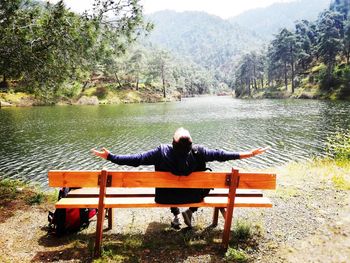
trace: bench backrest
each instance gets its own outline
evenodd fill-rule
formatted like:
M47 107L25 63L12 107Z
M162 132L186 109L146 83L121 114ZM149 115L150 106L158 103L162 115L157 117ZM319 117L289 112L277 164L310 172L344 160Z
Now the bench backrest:
M139 187L143 188L152 187L175 188L230 188L231 183L234 175L239 176L238 189L276 189L276 175L268 173L239 173L238 170L234 170L230 173L224 172L195 172L187 176L177 176L167 172L141 171L110 171L104 170L100 171L96 170L91 171L76 171L52 170L48 172L49 178L49 187L98 187L102 172L107 174L107 187L130 187L134 188Z

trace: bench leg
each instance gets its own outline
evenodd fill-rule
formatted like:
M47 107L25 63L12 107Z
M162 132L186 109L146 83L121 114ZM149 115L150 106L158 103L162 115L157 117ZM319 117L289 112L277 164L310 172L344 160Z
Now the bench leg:
M225 208L219 208L219 210L222 216L225 218L226 214L226 212Z
M96 229L96 233L95 246L94 255L95 257L99 257L101 253L101 249L103 230L103 225L105 217L105 205L104 201L106 192L107 172L107 170L102 170L101 172L100 189L99 196L98 213Z
M216 227L218 224L218 218L219 212L219 208L215 207L214 209L213 216L213 221L211 226L214 227Z
M234 207L236 194L236 190L238 186L239 182L239 174L238 170L236 170L232 169L232 175L231 177L228 198L228 203L227 208L225 213L223 213L224 209L221 210L225 217L224 231L223 236L222 243L224 248L227 250L230 237L230 233L232 221Z
M108 229L113 229L113 224L114 214L114 210L113 208L109 208L108 211Z
M225 214L225 220L223 236L222 243L225 249L229 248L228 247L229 240L230 236L230 232L231 228L233 213L233 207L228 207L228 208Z
M220 207L216 207L214 208L213 217L213 221L211 226L214 227L216 227L218 223L218 220L219 210L221 214L225 219L226 212L225 208Z
M99 209L98 215L96 229L95 247L95 249L94 253L95 257L99 257L101 253L101 247L103 231L103 226L105 215L105 209L101 209L100 211Z

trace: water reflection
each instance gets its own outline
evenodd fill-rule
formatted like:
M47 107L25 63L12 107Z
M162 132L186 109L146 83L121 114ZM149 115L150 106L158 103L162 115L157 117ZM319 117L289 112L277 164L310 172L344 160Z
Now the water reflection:
M0 109L0 176L12 178L16 177L46 185L47 169L100 169L104 167L117 169L131 169L123 166L119 167L94 157L88 152L91 148L104 146L116 153L133 153L150 149L162 143L170 143L174 131L179 125L189 129L195 142L213 148L222 148L228 150L242 151L261 146L272 146L273 150L268 154L245 160L222 163L210 163L210 167L217 170L229 169L233 166L240 168L275 166L293 160L307 159L316 155L324 155L324 146L327 136L340 128L350 129L350 103L303 100L239 100L226 97L185 98L182 102L149 104L90 106L64 106L54 107L8 108ZM142 167L139 169L152 169L149 167Z

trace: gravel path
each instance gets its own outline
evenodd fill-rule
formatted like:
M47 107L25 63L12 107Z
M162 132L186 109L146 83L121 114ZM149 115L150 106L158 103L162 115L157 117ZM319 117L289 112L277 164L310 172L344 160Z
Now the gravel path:
M329 178L313 176L296 178L288 178L282 171L279 175L278 191L268 193L274 204L273 209L236 209L234 213L234 220L246 220L260 226L263 233L258 239L258 245L254 250L249 252L252 262L346 262L350 262L350 191L335 189ZM15 205L21 208L8 216L4 222L0 220L0 262L90 262L91 244L95 227L93 222L89 228L76 235L57 240L47 234L47 210L54 209L49 205L31 207ZM146 235L152 231L152 226L164 228L170 223L171 215L168 209L117 209L116 214L117 219L115 228L106 234L106 239L123 234L140 233ZM220 256L209 249L200 254L189 251L175 252L184 254L175 262L223 262L224 253ZM174 259L162 254L161 249L145 249L145 254L155 255L141 262L160 262L156 258L160 259L164 262L174 262ZM212 217L212 210L205 208L198 211L195 218L195 223L202 226L209 225ZM217 229L222 229L222 219Z

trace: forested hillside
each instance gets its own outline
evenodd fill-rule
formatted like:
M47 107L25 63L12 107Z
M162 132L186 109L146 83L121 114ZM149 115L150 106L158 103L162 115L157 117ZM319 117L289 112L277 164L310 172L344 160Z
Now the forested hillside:
M263 42L257 35L245 29L243 29L237 25L233 25L227 21L218 17L202 12L189 12L161 11L149 16L149 20L155 25L154 30L150 33L149 40L154 43L175 53L182 56L188 57L198 64L210 69L215 69L231 62L241 55L243 52L259 48Z
M200 94L226 94L234 90L237 96L282 96L347 98L350 93L349 59L350 47L350 27L349 16L350 0L334 0L325 11L320 12L328 1L301 1L282 4L252 12L250 16L256 27L263 26L268 16L271 26L265 25L263 30L248 26L256 32L218 17L201 12L187 12L161 11L145 17L140 1L122 1L96 0L92 10L83 14L77 14L68 9L63 1L53 4L28 0L0 1L0 78L0 89L5 93L0 95L0 99L6 95L22 91L33 96L45 104L65 100L76 101L85 96L99 98L95 103L113 103L137 101L156 101ZM293 27L287 28L288 21L304 14L306 18L313 16L319 12L316 20L303 19L294 22ZM277 24L287 26L275 32L271 40L267 40ZM245 21L242 14L239 21ZM287 12L283 20L280 16Z
M298 0L298 1L282 3L276 3L265 8L260 8L247 11L237 16L230 18L229 21L234 24L238 24L243 27L255 32L265 39L272 39L273 35L277 33L282 28L293 29L295 21L300 20L306 20L313 21L318 18L319 13L325 9L328 9L331 0Z
M267 49L261 49L259 53L253 52L244 55L235 71L235 87L236 95L241 96L247 95L251 96L260 92L265 96L279 97L284 96L308 97L339 98L344 99L350 97L350 0L336 0L331 3L330 8L320 13L316 21L301 20L296 22L293 29L282 28L274 37Z

